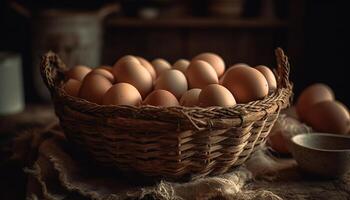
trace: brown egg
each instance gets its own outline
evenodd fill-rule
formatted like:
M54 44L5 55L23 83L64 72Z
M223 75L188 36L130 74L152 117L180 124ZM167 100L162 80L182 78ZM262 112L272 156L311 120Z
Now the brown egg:
M222 85L226 87L233 95L238 103L245 103L256 100L262 99L267 96L268 92L268 84L264 76L257 70L253 68L249 67L235 67L227 72L223 80Z
M235 64L226 70L224 74L220 77L219 82L221 85L222 83L222 82L224 78L224 77L228 72L234 68L239 67L250 67L250 66L244 63L238 63L236 64Z
M196 61L192 61L187 69L185 74L187 78L189 85L190 88L199 88L201 89L211 84L217 84L218 82L218 77L215 71L210 65L210 64L204 61L200 60L194 60Z
M224 75L220 77L219 82L219 83L221 86L224 78L225 73Z
M191 107L198 106L198 101L199 95L202 89L194 88L185 92L182 96L180 100L180 105L188 107Z
M199 106L204 107L217 106L226 107L230 107L236 105L236 103L235 99L229 90L222 86L217 84L212 84L207 86L201 91L198 101L199 105Z
M79 81L83 81L84 78L91 70L92 69L86 66L80 65L78 65L72 68L67 72L66 71L66 76L69 78L74 79Z
M202 60L207 62L214 68L216 72L218 77L219 77L224 74L225 68L225 64L223 60L219 55L212 53L201 53L193 58L192 61L197 60Z
M103 65L104 66L100 66L94 69L103 69L108 71L112 73L113 69L111 66Z
M121 65L123 65L123 63L127 61L128 62L135 62L139 64L141 64L138 58L132 55L128 55L121 57L113 66L113 68L115 68Z
M152 90L153 82L152 78L150 74L145 67L144 67L139 63L132 61L126 61L124 62L118 66L113 68L113 73L118 83L124 82L132 85L137 88L141 95L143 97L147 96L148 93Z
M178 60L174 63L172 68L180 71L185 74L186 71L190 63L188 60L184 59L180 59Z
M273 126L269 133L267 142L269 146L273 148L276 151L280 153L286 154L290 153L288 143L290 139L294 136L302 133L306 133L310 132L309 127L302 123L296 119L285 114L285 112L283 109L284 113L282 114L281 112L280 116L273 125Z
M149 72L153 80L157 79L156 78L156 72L155 70L149 61L148 61L142 57L137 56L139 57L136 58L140 61L141 65L145 67Z
M345 134L349 131L350 125L350 117L348 109L341 103L337 101L322 101L311 106L305 116L305 120L306 124L310 125L313 129L319 132L332 133L341 134Z
M135 87L130 84L126 83L119 83L114 85L105 93L103 97L102 104L107 105L129 105L136 106L140 105L142 100L141 95Z
M71 96L77 97L79 92L79 90L81 86L81 82L77 80L73 79L69 79L64 85L63 87L66 92Z
M98 74L103 76L108 79L111 83L115 83L115 78L113 74L109 71L105 69L101 68L95 68L97 69L93 69L89 74Z
M237 67L250 67L248 64L244 63L237 63L233 65L227 70Z
M107 91L112 85L112 84L108 79L103 76L99 74L89 74L89 75L85 77L82 83L81 87L79 91L79 97L80 97L88 101L100 104L102 103L102 99L104 95Z
M161 89L166 90L172 93L175 97L179 99L183 94L184 93L187 91L188 87L187 81L185 76L181 71L172 69L174 70L168 70L164 72L160 75L156 81L155 85L155 89Z
M270 93L274 92L277 88L277 83L276 78L271 69L266 66L262 65L258 65L260 66L256 66L255 69L256 69L262 73L266 79L268 84L269 89L269 93Z
M149 105L165 107L178 106L179 104L179 103L175 96L171 93L165 90L154 90L147 96L143 103L145 105Z
M164 59L160 58L156 58L158 59L154 59L151 63L156 72L157 77L159 77L162 72L166 71L171 69L171 66L169 62Z
M288 148L288 139L286 138L285 137L281 131L279 131L273 134L274 135L269 135L267 142L270 147L276 151L283 154L289 154L290 152Z
M320 83L317 83L310 86L303 90L298 99L296 105L296 110L299 117L301 121L304 121L306 113L308 113L308 109L313 105L319 102L326 101L333 101L334 99L334 94L331 88L328 86L324 84Z

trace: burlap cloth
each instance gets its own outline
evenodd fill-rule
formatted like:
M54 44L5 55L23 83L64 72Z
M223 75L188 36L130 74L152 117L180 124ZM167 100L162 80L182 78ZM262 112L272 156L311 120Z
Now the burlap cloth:
M78 200L92 199L101 200L136 199L160 199L164 200L177 199L264 199L272 200L287 199L350 199L350 175L345 176L342 180L324 181L305 178L299 171L293 159L280 159L271 155L265 150L259 150L242 166L227 174L215 177L210 177L190 182L180 183L162 181L152 184L143 184L141 180L124 178L119 175L101 170L92 169L89 163L77 161L66 149L67 143L62 133L58 129L50 127L45 131L28 133L17 139L16 156L28 158L28 167L24 169L29 175L28 182L27 199Z

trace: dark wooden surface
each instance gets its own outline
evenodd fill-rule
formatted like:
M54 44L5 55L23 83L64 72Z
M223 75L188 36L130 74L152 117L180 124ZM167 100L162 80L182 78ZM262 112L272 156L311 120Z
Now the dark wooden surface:
M244 186L248 189L257 190L262 189L270 191L282 198L286 200L346 200L350 199L350 173L347 173L344 177L337 179L329 180L321 179L318 177L314 177L307 174L302 173L298 167L294 166L295 167L290 167L280 171L277 176L267 176L264 178L256 178L258 179Z
M12 153L13 139L29 131L39 130L56 121L57 120L55 116L51 105L29 105L23 112L16 114L5 116L0 116L0 200L18 200L25 199L27 176L24 174L23 169L25 167L25 163L21 160L13 159L11 157Z

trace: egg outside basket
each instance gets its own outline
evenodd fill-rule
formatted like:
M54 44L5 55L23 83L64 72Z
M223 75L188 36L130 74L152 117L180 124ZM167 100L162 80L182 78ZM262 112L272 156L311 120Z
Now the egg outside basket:
M224 173L245 162L253 152L263 143L278 116L281 109L289 105L289 101L292 94L292 85L289 81L289 73L290 69L287 56L285 56L283 50L279 48L275 51L277 62L276 76L278 84L278 88L275 92L264 99L244 104L238 104L233 107L214 107L204 108L196 107L192 108L186 107L167 107L143 106L139 107L127 106L112 106L99 105L87 101L83 99L70 96L61 88L65 78L64 73L66 66L55 53L50 52L43 56L41 66L41 73L44 81L50 91L55 107L55 111L60 120L60 124L69 140L74 144L88 153L97 163L124 171L137 172L143 175L160 177L174 180L189 177L193 179L209 175L216 175Z

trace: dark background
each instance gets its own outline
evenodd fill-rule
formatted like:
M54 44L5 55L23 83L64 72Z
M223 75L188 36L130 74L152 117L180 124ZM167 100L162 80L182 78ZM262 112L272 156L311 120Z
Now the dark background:
M348 91L347 56L347 46L348 34L346 30L348 15L346 1L329 1L319 0L273 1L276 7L275 12L277 16L276 20L283 25L271 25L271 20L258 19L262 2L258 0L246 0L244 4L244 10L240 18L236 18L228 25L219 25L223 20L231 20L226 18L214 18L208 11L208 1L176 1L172 0L162 1L147 1L125 0L116 2L121 3L123 9L121 13L110 16L104 21L104 42L102 56L102 63L111 64L119 57L126 54L135 54L151 59L162 57L172 62L179 58L190 58L198 53L205 51L212 51L221 55L229 65L239 62L245 62L251 65L264 64L271 66L275 64L273 51L275 47L282 46L289 56L292 67L291 77L295 87L294 91L297 96L304 87L315 82L322 82L328 84L334 91L338 99L350 107L350 95ZM26 102L31 103L41 101L36 92L32 83L31 30L31 19L21 16L9 6L8 1L1 0L0 5L0 50L19 52L23 56ZM117 1L71 0L42 0L34 1L18 0L34 14L48 8L54 8L76 10L95 10L108 3ZM159 7L161 11L160 20L169 20L169 23L152 25L145 25L142 20L137 24L136 10L145 5ZM172 7L187 7L179 14L169 14ZM244 24L244 20L256 20L261 25L248 27ZM132 19L136 24L132 26L125 19ZM187 18L199 19L192 22L186 22ZM211 19L217 19L218 25L213 25ZM172 23L173 19L178 20L182 23Z
M119 57L126 54L141 55L151 60L157 57L162 57L172 62L179 58L189 58L203 51L212 51L221 55L228 65L240 62L245 62L251 65L264 64L271 67L275 65L274 50L277 46L283 47L290 59L292 67L291 78L294 83L294 91L297 97L302 89L315 82L322 82L327 84L334 90L337 99L350 107L348 64L348 39L349 13L346 1L304 0L274 0L276 17L272 20L261 15L261 7L263 0L244 0L244 9L240 18L221 17L213 16L208 9L210 0L193 0L189 1L181 0L165 0L161 1L131 0L118 1L106 0L38 0L34 1L17 0L30 10L34 16L49 8L76 10L86 10L95 11L107 3L121 2L123 12L107 17L104 22L104 39L102 51L102 63L111 64ZM19 14L8 5L10 1L0 0L0 51L11 51L20 53L23 59L23 72L26 100L28 104L43 102L36 91L33 82L33 67L32 46L32 20ZM25 199L26 176L21 167L9 165L4 169L1 165L0 182L0 199ZM161 10L160 16L152 21L139 19L136 15L141 6L155 6ZM173 7L182 8L175 12ZM6 122L2 122L8 127L12 129Z

